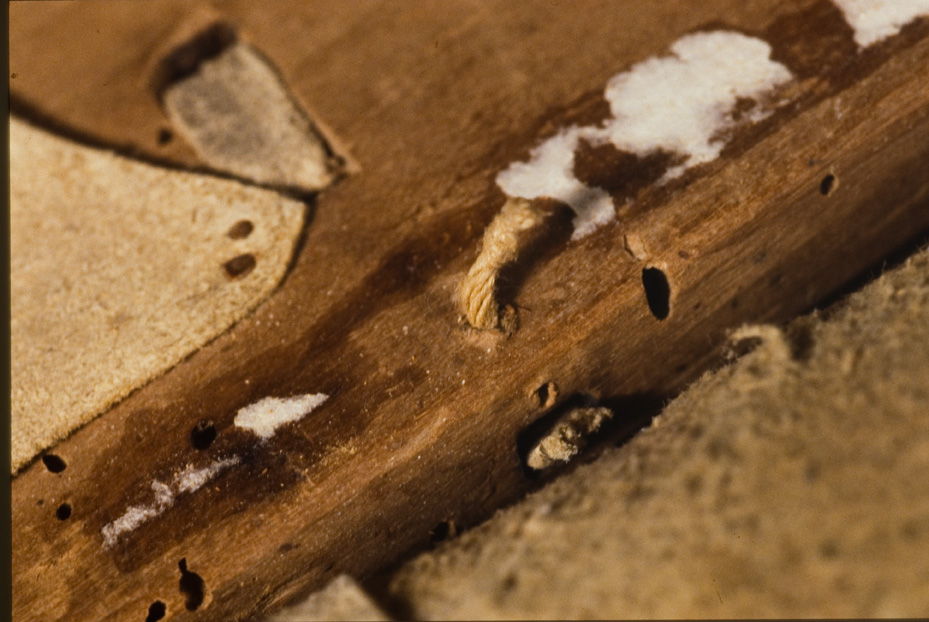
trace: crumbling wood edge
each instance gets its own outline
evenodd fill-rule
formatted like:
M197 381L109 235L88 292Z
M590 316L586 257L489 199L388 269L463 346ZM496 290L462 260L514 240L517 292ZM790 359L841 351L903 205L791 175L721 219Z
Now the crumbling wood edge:
M40 460L13 482L13 590L15 619L144 619L152 604L164 603L167 619L235 620L269 611L344 571L360 577L427 541L431 530L444 520L470 526L530 487L516 443L526 426L573 396L614 397L672 390L702 370L709 352L740 322L779 321L794 316L929 225L929 93L923 86L929 61L929 38L923 37L854 83L784 110L733 143L732 154L672 186L647 190L634 209L620 213L620 221L536 264L515 296L521 326L511 337L473 330L455 322L454 288L474 254L420 258L441 265L414 288L364 305L398 265L389 259L323 320L288 335L286 344L256 344L251 359L200 369L200 385L163 389L161 404L136 411L128 401L61 443L54 452L83 464L55 477ZM101 545L101 528L150 495L150 483L188 464L238 455L242 463L107 549ZM263 396L325 392L331 399L284 435L264 444L231 424L237 409ZM666 318L652 314L643 282L668 282ZM218 435L206 450L190 447L190 431L201 419L210 421ZM557 398L539 401L539 387L557 387ZM69 516L55 515L67 503Z

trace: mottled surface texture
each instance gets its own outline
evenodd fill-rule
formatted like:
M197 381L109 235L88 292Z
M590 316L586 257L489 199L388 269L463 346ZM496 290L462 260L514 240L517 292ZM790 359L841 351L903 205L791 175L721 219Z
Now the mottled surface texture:
M267 62L245 44L237 43L222 52L218 57L204 61L195 73L169 86L163 94L165 108L176 129L183 134L204 161L214 168L244 180L306 192L317 191L329 185L335 176L336 161L331 162L326 145Z

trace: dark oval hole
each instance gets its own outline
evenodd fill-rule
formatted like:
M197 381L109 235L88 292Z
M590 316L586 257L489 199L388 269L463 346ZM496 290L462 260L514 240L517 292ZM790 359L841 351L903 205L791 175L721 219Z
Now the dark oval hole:
M152 603L149 608L147 617L145 618L145 622L156 622L164 618L166 614L166 604L159 600Z
M820 193L824 196L829 196L836 189L837 185L837 178L832 174L827 174L823 179L820 184Z
M67 503L62 503L56 510L56 517L60 520L67 520L71 516L72 512L71 506Z
M653 315L659 320L663 320L668 317L670 310L670 285L664 272L657 268L644 268L642 275L642 279L646 297L649 308Z
M439 523L434 527L430 535L431 543L437 543L457 535L457 527L454 520L447 520Z
M217 436L217 432L213 423L208 420L201 420L191 431L191 442L194 448L201 451L209 448Z
M163 128L159 130L158 137L158 144L162 146L166 145L173 140L173 132L169 129Z
M179 581L179 589L186 598L185 606L187 610L193 611L199 608L203 603L205 596L205 583L201 576L188 570L187 565L186 558L182 558L179 562L179 568L181 572L181 577Z
M247 275L256 266L256 258L251 254L242 254L226 262L224 267L229 277L235 278Z
M43 463L50 472L55 473L59 473L65 470L67 466L64 460L59 456L52 454L46 454L41 457Z
M254 226L252 222L248 220L239 220L231 227L227 233L227 236L232 239L243 239L248 237L254 229Z
M556 401L558 392L557 387L553 382L549 382L542 385L536 390L536 395L539 406L545 408L552 406Z

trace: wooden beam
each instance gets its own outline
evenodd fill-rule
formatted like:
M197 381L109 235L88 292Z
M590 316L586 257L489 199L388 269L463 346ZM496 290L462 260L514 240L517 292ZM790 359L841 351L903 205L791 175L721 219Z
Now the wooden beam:
M706 368L729 329L744 322L781 321L800 313L929 226L929 89L929 22L916 21L894 37L861 51L841 15L830 2L716 3L607 4L581 9L448 3L442 16L411 2L384 12L369 4L274 8L232 3L225 16L259 42L293 89L326 120L360 164L361 171L319 196L303 249L277 295L235 328L55 447L68 468L55 474L38 460L13 481L13 590L15 619L142 620L156 600L166 604L166 619L238 620L266 612L342 573L365 575L428 542L431 530L444 520L471 526L537 483L527 475L519 440L533 423L579 394L619 405L638 396L672 392ZM459 321L454 291L473 260L482 231L504 201L494 176L560 127L604 120L603 86L610 76L667 49L687 32L713 28L752 33L772 45L773 56L796 75L771 117L736 130L719 158L659 185L664 167L641 159L612 172L619 218L576 242L566 216L517 264L501 297L516 309L519 327L511 334L473 330ZM152 503L152 481L170 481L179 471L233 459L238 461L192 495L177 496L170 508L105 547L102 530L133 507ZM269 396L284 397L323 392L330 399L265 443L233 423L238 409ZM668 282L667 318L656 318L644 284ZM218 433L207 449L194 448L190 433L203 420ZM290 50L299 33L317 46L300 55ZM114 137L80 116L81 133ZM40 111L66 126L70 118L57 108ZM71 508L67 519L55 517L63 503ZM38 110L43 99L20 96ZM21 20L31 8L13 5Z

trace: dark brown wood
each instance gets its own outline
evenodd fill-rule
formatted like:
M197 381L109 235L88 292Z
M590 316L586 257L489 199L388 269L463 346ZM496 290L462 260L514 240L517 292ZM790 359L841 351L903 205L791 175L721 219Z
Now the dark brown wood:
M279 68L290 85L345 144L362 169L318 197L300 254L280 290L254 315L54 448L68 468L53 474L39 460L13 481L13 590L15 619L142 620L156 599L167 604L167 619L235 620L267 612L342 572L363 576L428 542L431 530L443 520L471 526L534 485L523 467L518 441L524 430L549 411L537 399L540 386L557 386L556 406L581 393L619 405L641 396L670 393L705 369L728 329L745 321L782 321L805 309L929 226L929 89L929 22L916 22L885 42L858 52L848 27L830 2L611 3L564 7L502 3L425 5L281 4L230 3L221 9ZM799 79L785 94L791 102L763 122L737 132L720 158L663 187L653 184L663 169L645 161L614 171L617 191L637 199L616 221L577 243L556 229L532 256L524 256L505 296L518 309L519 327L511 336L473 331L460 323L452 292L475 255L480 234L504 200L492 181L497 172L563 125L603 118L602 87L610 76L651 55L663 54L681 34L721 26L763 37ZM99 531L128 507L150 498L150 482L190 463L235 454L244 462L106 550ZM264 445L231 424L237 409L261 398L312 392L331 394L329 402ZM24 109L90 138L156 153L136 127L65 110L34 85L17 92ZM647 265L659 266L670 284L670 314L660 321L649 311L641 277ZM179 562L205 582L205 600L192 612L185 607ZM51 10L17 6L11 18L12 68L28 60L17 50L18 24L38 28L29 13ZM219 434L206 451L191 446L191 430L202 418L212 420ZM623 241L631 236L643 241L648 258L636 259ZM147 66L148 56L127 54L132 66ZM820 192L828 175L839 181L833 192ZM62 503L70 504L70 518L55 518ZM79 41L64 41L62 49L79 50Z

